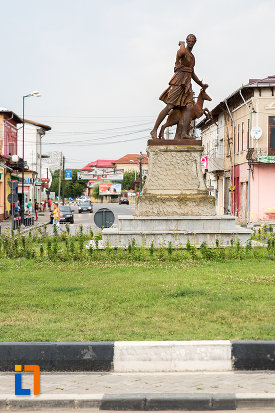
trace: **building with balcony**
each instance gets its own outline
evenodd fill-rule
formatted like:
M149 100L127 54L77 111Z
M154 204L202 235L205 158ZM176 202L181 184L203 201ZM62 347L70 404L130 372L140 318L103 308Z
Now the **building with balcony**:
M241 222L268 221L272 216L272 211L275 211L275 75L262 79L250 79L248 84L242 86L221 102L212 111L212 119L205 119L197 125L201 131L204 154L208 160L208 167L205 171L208 184L216 197L217 213L230 213L237 216Z

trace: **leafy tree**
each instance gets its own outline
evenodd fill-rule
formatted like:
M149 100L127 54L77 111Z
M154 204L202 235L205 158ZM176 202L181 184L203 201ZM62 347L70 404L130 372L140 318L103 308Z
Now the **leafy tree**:
M68 197L76 198L82 195L85 190L87 187L87 181L81 181L77 180L77 170L73 170L72 175L72 180L66 180L65 183L65 198L70 198ZM59 180L60 170L55 170L52 174L53 177L52 182L50 189L50 191L54 192L58 195ZM61 182L61 190L60 192L62 197L62 186L63 182Z
M122 190L134 190L135 172L136 171L126 171L128 172L124 172L122 186ZM138 179L138 175L139 177L138 173L136 179Z
M103 198L103 196L101 195L99 195L99 184L97 184L93 186L93 190L92 195L95 199L99 199L102 200Z

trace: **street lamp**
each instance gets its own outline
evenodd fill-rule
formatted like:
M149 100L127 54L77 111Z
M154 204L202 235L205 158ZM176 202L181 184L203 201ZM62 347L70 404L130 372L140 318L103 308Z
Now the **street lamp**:
M23 96L23 115L22 119L23 125L23 137L22 141L23 146L22 155L22 195L21 214L21 224L24 225L24 211L25 207L24 192L24 121L24 114L25 98L32 97L30 96L39 97L41 96L39 92L38 91L34 91L29 94Z

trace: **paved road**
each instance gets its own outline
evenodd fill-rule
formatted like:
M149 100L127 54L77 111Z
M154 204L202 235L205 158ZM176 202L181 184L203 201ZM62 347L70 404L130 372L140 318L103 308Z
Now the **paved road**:
M72 235L79 230L81 224L85 233L92 227L93 231L94 230L98 229L94 223L94 214L101 208L107 208L113 211L115 217L115 221L114 225L117 225L117 221L118 215L133 215L135 211L135 205L122 205L110 203L108 204L98 204L94 204L93 213L83 213L79 214L77 206L72 207L74 214L74 224L70 224L70 228ZM52 233L52 226L49 225L48 233ZM66 228L62 223L61 226L62 228Z

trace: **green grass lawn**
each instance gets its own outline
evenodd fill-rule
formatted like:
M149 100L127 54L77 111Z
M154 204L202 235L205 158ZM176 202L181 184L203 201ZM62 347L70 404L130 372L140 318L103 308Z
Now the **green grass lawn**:
M203 261L163 262L124 262L118 263L106 262L59 262L30 260L23 258L12 260L4 258L0 263L0 341L6 341L125 340L191 340L214 339L275 339L275 261L264 258L260 260L253 258L242 260L228 260L224 262Z

